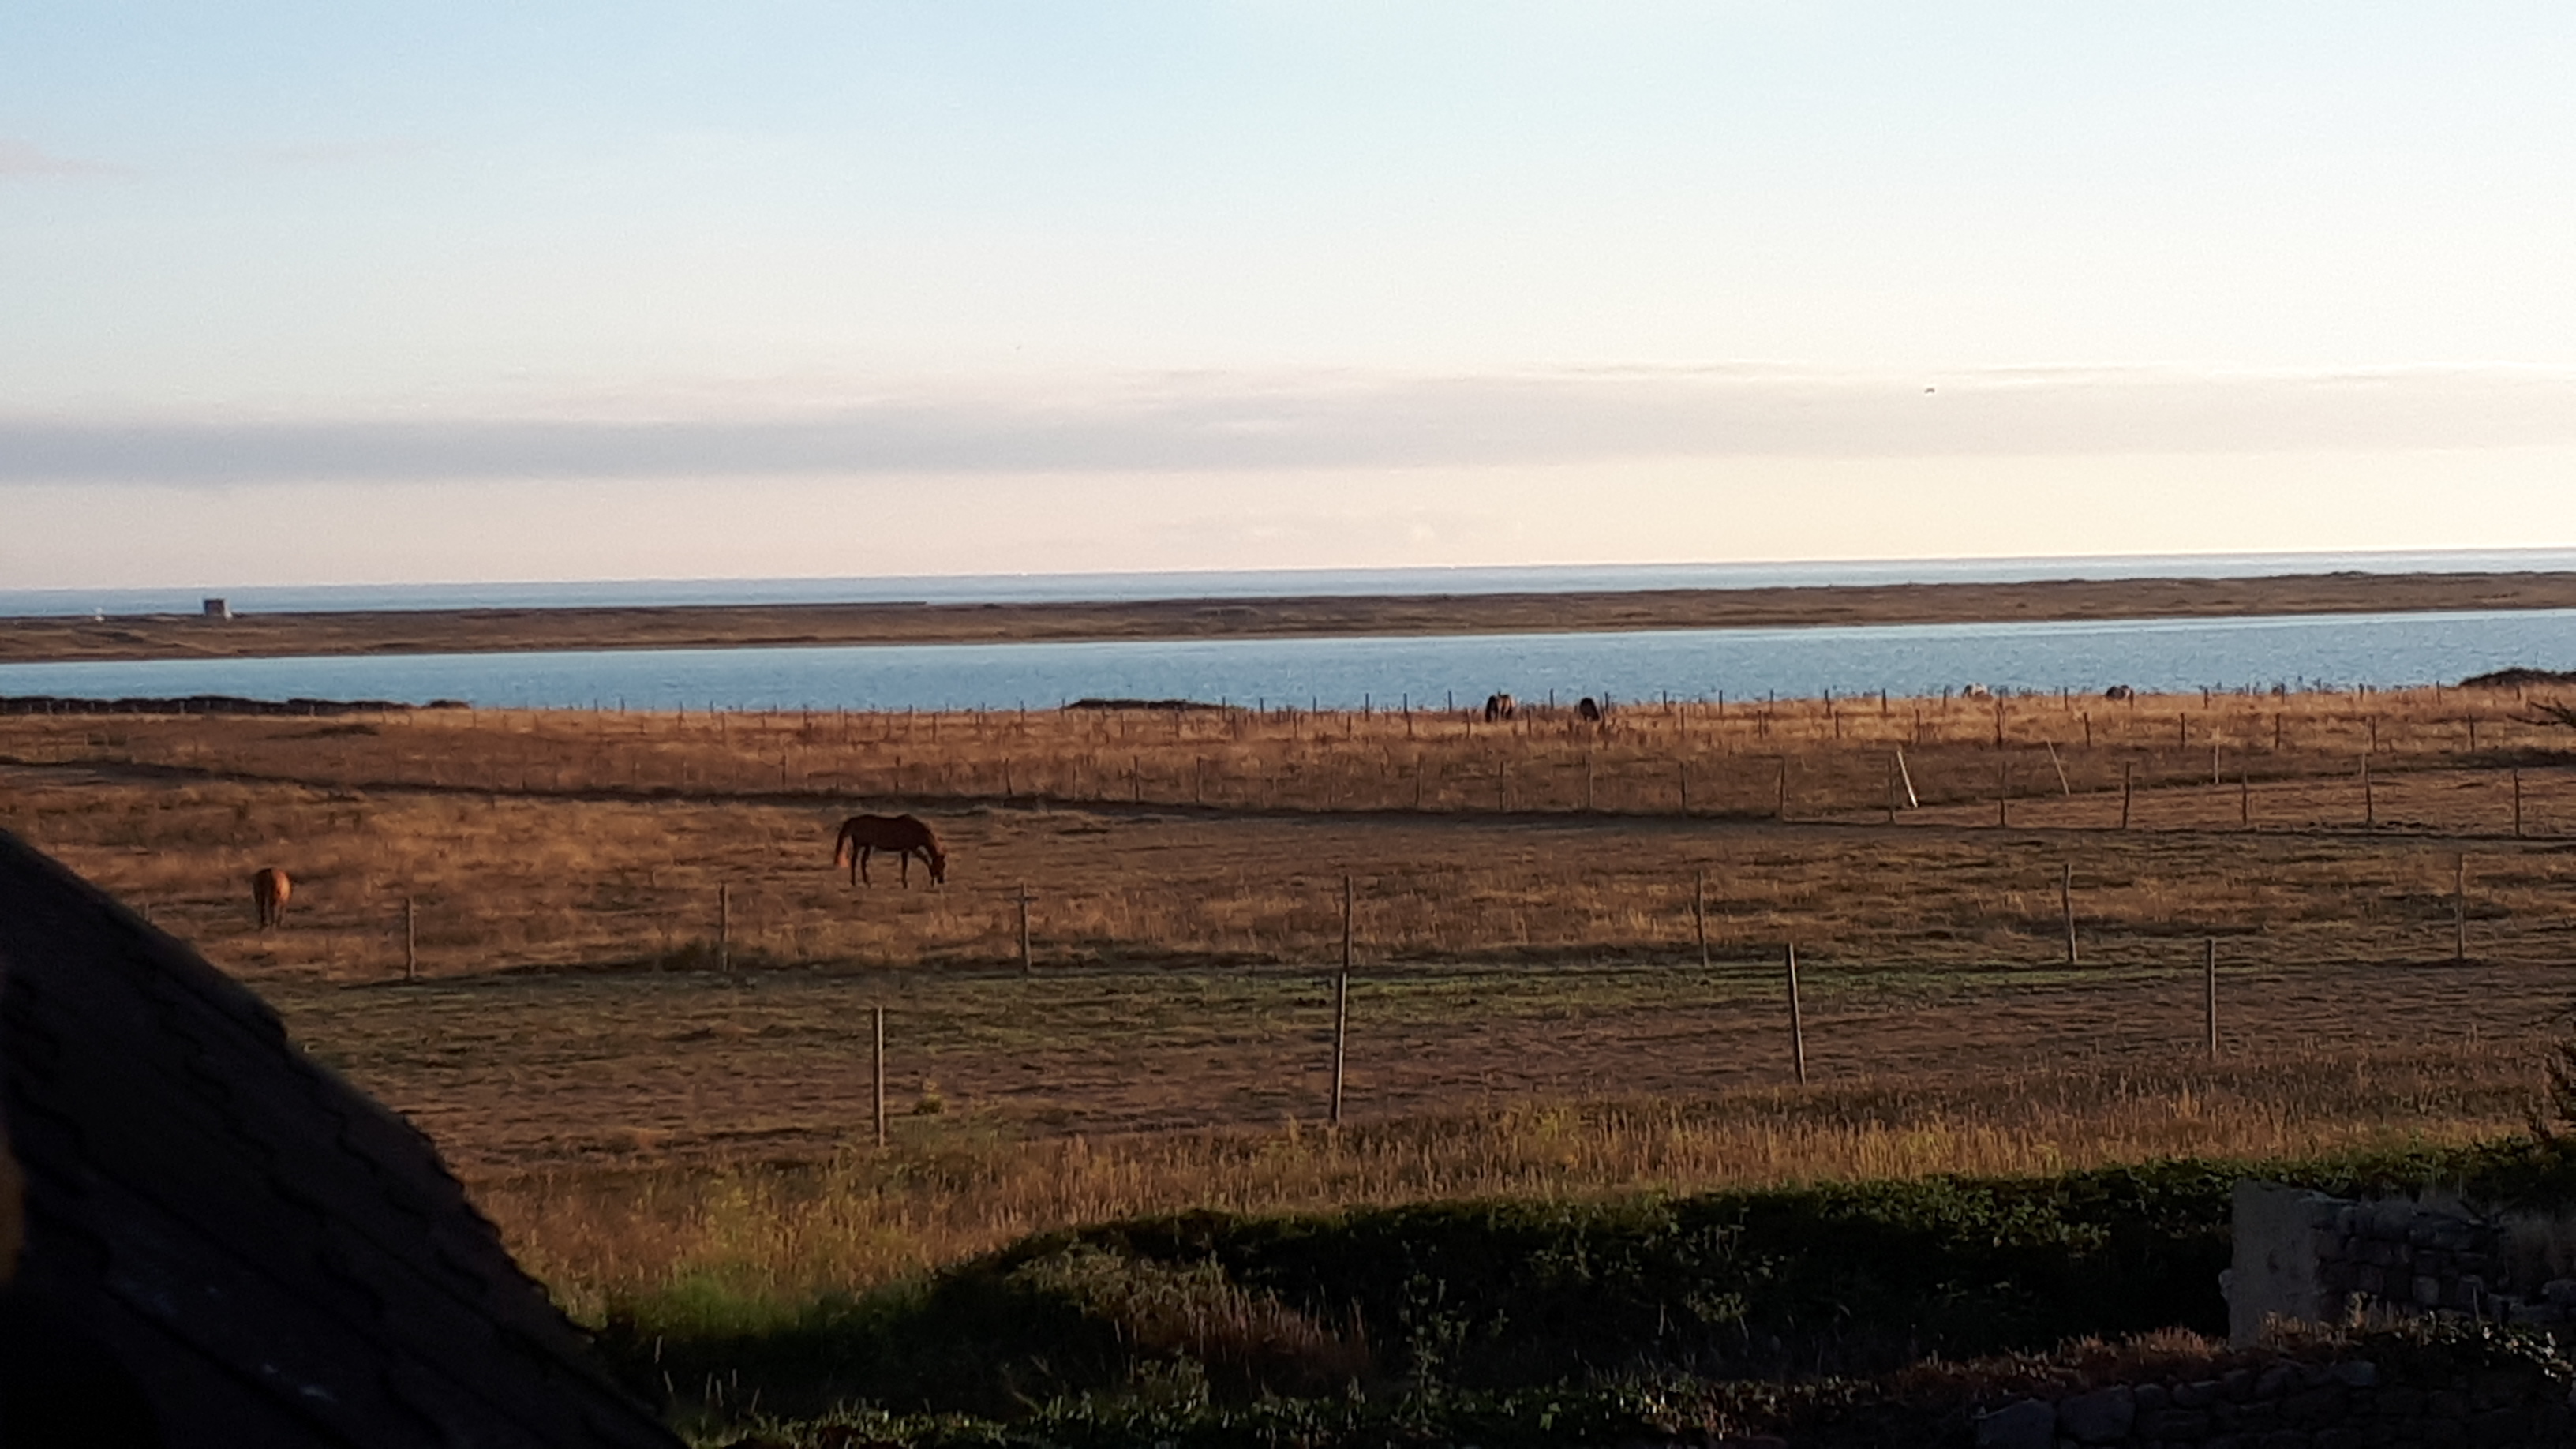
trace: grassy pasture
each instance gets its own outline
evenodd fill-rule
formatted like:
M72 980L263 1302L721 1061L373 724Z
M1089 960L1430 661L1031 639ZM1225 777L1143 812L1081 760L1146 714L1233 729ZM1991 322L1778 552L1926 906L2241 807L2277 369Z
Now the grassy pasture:
M2255 814L2272 829L2362 824L2358 769L2366 755L2385 776L2435 768L2492 772L2565 749L2565 730L2532 722L2517 691L2423 689L2396 693L1996 699L1850 699L1621 704L1601 726L1539 704L1498 725L1469 710L1066 710L880 714L798 711L745 714L439 710L340 720L142 717L0 717L0 744L22 759L85 760L326 786L408 786L526 796L1032 803L1185 806L1226 812L1603 813L1753 819L1779 816L1784 772L1790 819L1884 812L1898 794L1897 750L1923 806L1992 806L1999 791L2034 806L2051 797L2115 800L2125 776L2145 791L2210 784L2225 806L2210 822L2234 821L2240 778L2273 792ZM2509 805L2485 798L2452 811L2416 801L2420 824L2471 831L2509 828ZM2576 795L2530 807L2576 832ZM2196 824L2206 812L2189 809L2133 824ZM2056 823L2102 823L2091 808Z
M2022 1173L2183 1153L2268 1157L2465 1140L2514 1128L2533 1101L2532 1054L2569 996L2576 796L2565 732L2526 721L2510 692L1625 706L1603 730L1545 711L1503 728L1461 715L1135 711L919 716L429 712L361 718L0 718L0 819L259 986L313 1051L421 1122L558 1292L587 1310L702 1290L767 1303L891 1279L1052 1226L1205 1204L1253 1210L1486 1193L1572 1195L1966 1171ZM832 824L853 808L915 810L951 842L951 885L853 888L827 864ZM1357 882L1351 1129L1319 1133L1343 875ZM1812 1085L1789 1083L1778 946L1800 945ZM890 1011L893 1145L871 1146L867 1020ZM246 877L275 862L300 883L285 931L252 930ZM2220 940L2223 1055L2201 1052L2200 951ZM2059 872L2071 864L2081 964L2064 963ZM1027 885L1035 974L1018 972L1019 887ZM1888 813L1897 748L1922 804ZM735 971L712 970L721 887ZM423 981L400 981L408 900ZM1702 882L1712 965L1701 967L1693 904Z
M2474 955L2553 959L2563 840L2576 839L2576 779L2563 730L2530 722L2509 693L2424 690L2397 695L1634 706L1600 729L1557 714L1493 727L1466 715L1328 715L1166 710L933 716L734 716L438 711L364 719L0 718L0 759L15 763L0 815L243 970L382 976L406 898L428 972L682 959L713 936L723 886L735 944L751 959L860 965L1009 965L1017 960L1017 888L1031 887L1033 935L1051 964L1310 963L1338 948L1340 875L1361 877L1361 939L1375 961L1659 961L1692 939L1692 881L1705 876L1717 953L1769 952L1780 939L1877 963L2017 961L2057 934L2057 870L2075 864L2082 930L2114 961L2128 942L2262 931L2267 960L2415 959L2449 953L2453 854L2470 851ZM823 868L831 825L853 808L910 809L937 820L958 856L950 891L848 891ZM301 882L296 932L250 939L240 881L274 860ZM1907 778L1920 805L1888 810Z

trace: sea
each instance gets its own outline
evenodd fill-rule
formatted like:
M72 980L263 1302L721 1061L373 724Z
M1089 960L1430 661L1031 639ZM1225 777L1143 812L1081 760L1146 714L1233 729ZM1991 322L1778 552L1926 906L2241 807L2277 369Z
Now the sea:
M644 709L1029 709L1099 698L1186 700L1261 708L1450 708L1506 691L1527 699L1594 697L1616 702L1932 694L1973 685L2021 694L2096 693L2118 684L2145 691L2393 688L2448 682L2502 667L2576 668L2576 611L2478 611L2159 620L1853 626L1494 635L623 650L0 664L0 695L458 700L478 707ZM236 612L863 601L981 602L1473 593L2142 577L2246 577L2292 572L2538 571L2576 568L2576 551L2516 551L1956 560L1897 562L981 576L977 577L241 587L227 590L0 590L0 614L196 613L201 598L221 594Z

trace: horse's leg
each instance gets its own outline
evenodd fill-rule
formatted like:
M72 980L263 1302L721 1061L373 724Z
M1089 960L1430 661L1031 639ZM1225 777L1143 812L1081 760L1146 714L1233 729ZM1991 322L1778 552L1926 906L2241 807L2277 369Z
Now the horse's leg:
M872 884L867 868L868 857L872 848L863 844L859 849L857 860L860 880L865 883Z
M912 857L912 850L908 847L898 853L901 866L901 874L903 887L908 890L909 882L909 862Z

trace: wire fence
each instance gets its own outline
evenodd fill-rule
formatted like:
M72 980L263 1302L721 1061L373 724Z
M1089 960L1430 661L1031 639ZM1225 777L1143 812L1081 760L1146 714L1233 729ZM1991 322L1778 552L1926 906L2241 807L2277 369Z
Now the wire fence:
M391 877L304 887L279 931L252 931L250 902L143 900L169 930L256 947L272 965L302 961L352 979L490 974L505 971L1102 971L1313 970L1354 951L1360 968L1385 973L1470 967L1533 971L1766 960L1793 942L1817 959L1920 969L1971 966L2075 967L2170 962L2179 940L2243 939L2279 962L2564 961L2576 866L2550 841L2415 841L2276 835L2215 859L2165 860L2155 837L1956 832L1919 851L1910 839L1859 835L1813 848L1722 842L1722 859L1661 869L1631 861L1535 870L1520 862L1313 870L1268 878L1205 876L1107 886L1047 879L849 887L835 870L726 876L658 887L626 877L547 881L533 899L451 886L412 890Z

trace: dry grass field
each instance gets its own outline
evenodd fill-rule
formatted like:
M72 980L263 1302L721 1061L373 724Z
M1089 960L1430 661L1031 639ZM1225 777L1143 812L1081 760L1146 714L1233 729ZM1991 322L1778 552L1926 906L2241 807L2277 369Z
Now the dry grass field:
M1624 705L1603 728L1542 710L1503 726L1462 714L1136 710L898 716L435 712L356 717L0 717L0 818L262 989L312 1050L423 1124L558 1290L585 1306L708 1277L774 1294L876 1281L1056 1223L1187 1204L1290 1206L1480 1192L1581 1192L1959 1170L2021 1171L2187 1152L2258 1155L2477 1137L2517 1126L2534 1100L2533 1056L2576 990L2576 763L2512 692ZM849 810L901 808L935 820L953 853L949 886L852 885L829 865L831 827ZM1349 1129L1322 1133L1344 876L1355 891ZM299 882L285 930L253 930L246 878L273 862ZM1799 947L1810 1084L1791 1081L1781 946ZM890 1147L872 1145L871 1009L887 1009ZM2202 952L2218 941L2221 1053L2204 1047ZM1019 965L1023 886L1033 970ZM407 902L418 981L404 981Z

